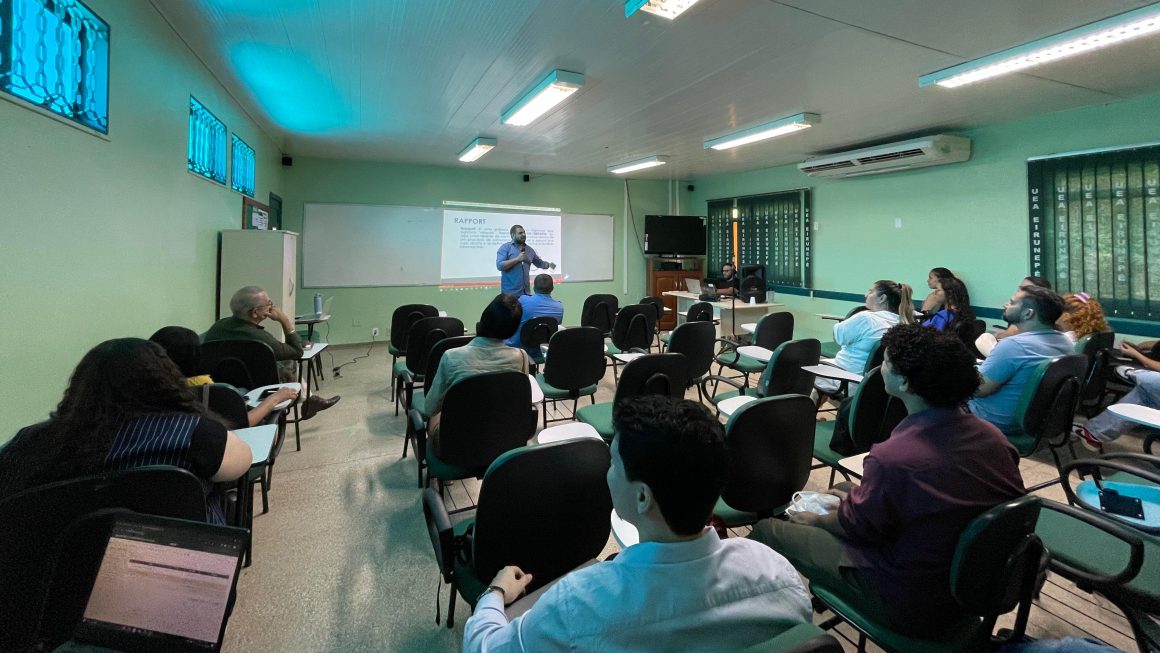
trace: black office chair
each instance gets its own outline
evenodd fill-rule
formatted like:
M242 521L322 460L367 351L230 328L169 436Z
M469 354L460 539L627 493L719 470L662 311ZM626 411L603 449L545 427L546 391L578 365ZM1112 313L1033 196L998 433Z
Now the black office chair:
M773 638L744 649L741 653L842 653L843 649L839 641L814 624L809 623L797 625Z
M423 488L423 470L425 466L424 452L416 438L416 423L421 423L424 429L430 419L431 414L426 405L426 394L425 390L414 390L410 402L410 407L413 412L408 415L402 458L406 458L409 444L413 443L418 471L418 487ZM425 379L434 379L444 353L451 349L461 347L469 343L474 337L466 335L439 339L431 348L426 357ZM414 419L411 415L417 415L418 420Z
M582 307L580 326L589 326L597 328L605 338L611 334L614 321L619 308L619 302L616 296L611 294L593 294L586 298Z
M204 368L208 371L216 383L223 383L231 385L243 392L257 388L281 383L278 364L270 347L264 343L253 341L223 340L203 343L201 347L201 356ZM295 401L290 407L294 415L293 420L280 415L279 439L276 443L276 450L280 451L285 435L286 423L293 423L295 430L296 451L301 451L300 430L300 401Z
M447 481L481 477L493 461L503 453L525 445L534 435L538 420L537 412L531 401L531 387L527 375L521 372L508 371L481 374L461 380L449 388L443 401L437 443L428 441L426 426L418 420L414 409L409 413L415 430L416 448L426 462L427 483L437 479L440 492Z
M451 525L450 515L441 497L430 488L423 492L424 516L441 575L452 586L448 607L447 628L453 627L456 591L472 606L497 572L506 565L516 565L533 576L532 592L597 556L608 542L612 506L606 479L610 461L609 448L593 438L516 448L498 457L484 473L475 517Z
M833 448L832 443L838 420L819 421L816 425L813 455L820 463L813 468L831 467L829 486L833 486L836 473L842 473L843 477L849 478L838 463L843 458L869 451L873 444L886 440L894 429L908 414L902 401L887 394L879 367L874 367L856 387L853 393L847 423L851 444L849 448L839 446L839 451Z
M664 312L666 307L664 301L661 297L653 296L646 296L640 300L640 304L653 306L655 310L655 316L653 321L654 327L654 335L657 339L659 348L660 344L660 323L664 316Z
M604 338L598 329L591 327L577 327L558 331L551 338L542 371L535 377L544 397L542 405L544 428L551 421L563 421L575 419L579 396L589 396L594 404L598 385L605 373ZM551 400L554 408L560 400L572 399L573 403L572 418L548 418L547 402Z
M792 313L785 311L766 314L758 321L754 331L752 344L772 351L782 344L793 339L794 318ZM763 362L738 352L736 343L722 339L722 350L715 356L718 367L717 376L721 376L726 367L741 373L744 387L748 387L748 375L763 371L767 365Z
M710 381L716 388L719 382L732 386L734 390L709 396L712 404L717 407L725 400L741 395L750 395L760 398L787 394L810 395L814 380L814 375L803 370L802 366L817 365L819 360L820 344L816 339L790 340L778 346L764 368L755 388L751 389L734 378L715 376L706 377L701 384L707 394Z
M912 637L892 631L888 625L879 622L866 610L861 596L851 596L844 588L830 587L821 579L811 581L810 590L818 600L834 612L838 620L847 622L860 632L859 651L864 650L867 637L889 653L911 653L922 651L953 653L975 653L989 650L1003 642L1023 640L1033 598L1039 586L1041 573L1049 556L1035 531L1040 509L1040 499L1033 495L1025 495L992 508L973 520L961 534L951 565L950 584L953 596L963 609L964 615L929 638ZM1018 608L1013 628L996 637L992 635L998 617Z
M810 476L815 424L814 404L806 395L785 394L756 400L743 406L731 415L725 427L729 455L729 470L725 487L714 511L728 527L750 525L761 519L783 514L794 493L803 489Z
M81 516L106 508L123 508L142 513L202 521L207 520L205 489L200 479L182 468L154 466L106 473L53 483L23 491L0 500L0 589L0 651L23 650L32 646L39 618L44 607L48 582L51 577L50 556L58 539L67 526Z
M1020 432L1007 434L1008 438L1021 457L1031 456L1045 441L1058 469L1063 467L1057 450L1069 445L1072 437L1071 428L1081 392L1081 383L1087 371L1088 361L1083 355L1073 354L1046 360L1038 365L1026 382L1015 413L1016 423L1020 428ZM1031 492L1060 482L1060 477L1027 488Z
M654 394L669 396L675 399L683 399L686 389L685 380L688 367L684 355L672 353L644 355L631 361L625 366L625 373L616 387L613 401L581 407L576 413L577 420L592 425L606 442L610 442L614 436L612 417L614 405L628 398L641 395Z
M203 404L212 412L225 420L225 425L229 430L248 428L248 407L244 399L232 385L215 383L200 387ZM260 484L262 495L262 515L268 512L269 479L285 433L284 421L279 426L279 433L276 438L269 464L258 469L251 468L247 473L246 490L252 494L255 484ZM253 503L246 497L238 496L239 508L242 501Z
M542 316L527 320L520 328L520 340L535 366L542 365L545 360L545 355L541 349L541 345L547 344L551 338L559 329L559 322L554 317Z
M637 353L647 353L651 348L655 326L655 307L644 304L636 304L623 307L616 316L606 354L614 370L614 383L618 377L618 368L626 362L616 356Z
M435 306L426 304L408 304L397 307L392 314L389 342L389 351L391 355L392 383L391 399L395 402L395 376L405 368L398 365L398 358L406 354L407 339L412 325L420 319L438 316L438 310Z
M699 399L705 401L701 384L711 367L714 356L714 346L716 339L715 326L710 322L699 322L687 322L677 326L672 332L667 352L685 355L688 366L686 387L697 387Z
M1084 336L1077 341L1075 348L1076 353L1084 355L1088 362L1087 373L1083 379L1083 385L1079 402L1079 412L1090 418L1102 411L1108 403L1107 388L1110 373L1110 353L1114 346L1115 332L1110 331L1094 333Z
M714 320L712 306L709 302L698 302L691 305L686 313L685 323L692 322L706 321L716 324L718 320ZM661 340L662 350L667 347L672 335L670 330L670 332L661 336Z
M395 374L395 414L399 413L399 397L405 396L403 403L404 411L409 411L415 390L422 387L426 380L424 375L427 365L427 357L435 343L444 338L462 336L465 332L464 325L459 319L450 317L430 317L419 319L413 323L406 339L408 353L404 356L403 365Z

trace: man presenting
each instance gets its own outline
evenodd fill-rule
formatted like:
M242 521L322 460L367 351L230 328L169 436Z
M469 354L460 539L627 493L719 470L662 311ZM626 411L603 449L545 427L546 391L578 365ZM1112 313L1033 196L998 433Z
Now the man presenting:
M723 540L706 525L726 480L727 457L722 426L700 403L657 396L641 396L621 402L614 413L615 434L607 480L615 512L637 528L641 540L610 561L600 562L566 575L544 593L524 614L509 623L503 606L517 599L531 582L531 574L511 565L502 569L479 600L464 632L464 653L596 651L734 651L762 642L811 619L810 602L798 575L782 555L756 542L735 538Z
M553 262L547 262L540 259L534 249L526 244L526 235L524 227L520 225L513 225L510 230L512 240L504 244L498 249L496 265L501 274L501 293L518 296L531 294L529 287L529 275L531 264L541 269L555 269L557 265Z
M1003 317L1015 330L1015 334L1000 341L979 368L983 382L967 406L971 412L992 423L1005 433L1011 434L1020 431L1020 425L1016 423L1016 412L1024 387L1037 365L1045 359L1074 353L1074 345L1064 334L1056 330L1054 325L1064 311L1065 304L1060 296L1048 289L1036 286L1027 286L1017 292L1004 307Z

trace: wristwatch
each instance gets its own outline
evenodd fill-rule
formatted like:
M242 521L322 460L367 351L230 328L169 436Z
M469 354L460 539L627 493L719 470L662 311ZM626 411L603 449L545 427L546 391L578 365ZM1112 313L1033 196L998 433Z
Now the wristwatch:
M482 600L485 596L494 591L500 592L501 597L501 601L506 604L506 593L503 587L496 585L490 585L480 594L476 601L476 603Z

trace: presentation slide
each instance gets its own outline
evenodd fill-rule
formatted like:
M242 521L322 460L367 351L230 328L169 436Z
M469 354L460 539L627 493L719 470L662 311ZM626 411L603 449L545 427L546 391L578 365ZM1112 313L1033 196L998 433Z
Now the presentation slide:
M541 270L558 279L564 276L565 263L562 259L561 215L555 214L525 214L445 209L442 233L441 258L441 281L445 284L463 284L498 283L500 274L496 266L497 249L510 239L510 228L517 224L524 226L527 236L527 244L532 247L543 261L556 263L556 270ZM541 271L533 265L531 271L532 278Z

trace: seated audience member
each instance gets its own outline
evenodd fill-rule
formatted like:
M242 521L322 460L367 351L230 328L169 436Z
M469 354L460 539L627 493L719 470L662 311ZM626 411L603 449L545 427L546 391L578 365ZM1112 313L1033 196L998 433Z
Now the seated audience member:
M811 619L810 602L798 575L782 555L755 542L737 538L723 540L706 524L726 481L727 455L722 426L700 403L657 396L642 396L624 401L616 407L608 484L615 512L638 529L640 541L613 558L567 574L550 587L526 613L509 622L503 608L522 594L536 571L509 566L497 573L466 625L463 650L468 653L595 651L734 651L762 642Z
M1056 324L1056 328L1067 335L1073 342L1093 333L1104 332L1111 330L1099 300L1092 297L1086 292L1067 293L1062 296L1065 303L1065 311Z
M970 298L965 285L961 280L952 277L942 280L941 287L944 300L943 307L921 324L939 331L947 331L956 333L965 325L969 327L975 320L975 315L970 305Z
M1075 345L1064 335L1053 327L1063 312L1063 300L1052 291L1035 285L1017 292L1004 307L1003 318L1017 329L1017 333L999 342L978 369L983 381L968 405L971 412L992 423L1007 434L1020 432L1015 413L1025 386L1035 367L1045 359L1073 353Z
M1019 283L1018 290L1024 290L1029 287L1039 287L1048 290L1052 290L1052 284L1046 279L1039 276L1027 276ZM995 333L993 337L997 340L1001 340L1007 337L1014 335L1018 332L1014 325L1009 325L1006 328Z
M513 370L527 373L529 369L529 358L525 351L507 346L504 341L514 335L521 321L522 309L517 295L499 294L485 308L479 321L476 336L465 346L450 349L443 354L434 377L425 390L425 408L429 416L428 425L429 440L434 450L438 451L438 428L443 400L448 389L457 382L469 377L484 373Z
M740 290L741 278L736 273L736 269L734 265L730 260L722 264L722 275L715 283L715 287L719 295L732 295Z
M507 345L524 349L533 355L538 354L524 348L521 338L521 331L525 322L538 317L551 317L556 319L557 323L563 323L564 308L563 304L551 296L554 288L553 278L548 274L544 273L536 276L533 282L534 295L519 295L519 301L522 312L522 317L515 335L505 341Z
M60 403L47 421L22 429L0 452L0 498L40 485L103 472L153 465L175 465L189 470L203 480L207 493L207 510L211 522L225 523L220 496L210 494L211 482L234 481L249 470L252 455L248 445L208 415L181 373L158 344L134 337L105 341L88 352L79 363Z
M835 357L835 364L842 369L859 374L863 372L872 350L887 330L898 324L913 324L915 320L910 286L887 280L878 280L870 287L865 296L867 310L859 312L847 319L835 324L833 329L835 342L842 347ZM815 386L820 392L831 394L839 389L840 381L819 377L815 380Z
M973 357L957 338L915 325L900 325L889 330L881 339L886 352L882 372L887 393L904 401L909 413L886 441L874 444L865 460L861 485L842 484L829 492L842 498L837 510L822 516L809 512L795 513L788 522L773 518L760 521L749 536L780 552L809 579L834 589L899 632L919 636L942 633L964 614L950 592L949 572L960 534L972 519L994 506L1025 494L1016 451L994 426L962 410L961 406L979 384Z
M956 279L955 275L948 269L944 267L937 267L931 269L928 275L927 283L931 291L924 300L920 309L923 314L932 314L943 308L945 303L945 292L942 285L943 280L950 279Z
M1160 410L1160 362L1154 360L1131 344L1125 341L1121 345L1121 351L1143 367L1126 372L1136 386L1116 403L1124 404L1136 404ZM1109 411L1105 410L1078 428L1076 432L1084 446L1090 450L1100 452L1104 443L1111 441L1128 432L1145 433L1153 429L1121 418Z
M181 372L190 386L197 387L215 383L209 375L204 373L200 355L200 344L197 334L191 330L180 326L168 326L158 330L150 337L150 341L159 344ZM299 393L294 388L279 388L277 391L263 399L259 405L248 410L248 426L261 425L277 405L285 401L296 399Z
M219 320L206 332L204 341L240 340L261 342L270 347L278 363L282 382L293 382L297 377L298 362L304 353L303 344L294 329L293 319L273 303L263 289L257 286L246 286L235 292L230 301L231 316ZM307 420L320 411L330 408L340 400L340 395L326 399L312 395L303 404L302 417ZM286 340L282 343L260 325L267 318L277 321L282 327Z

